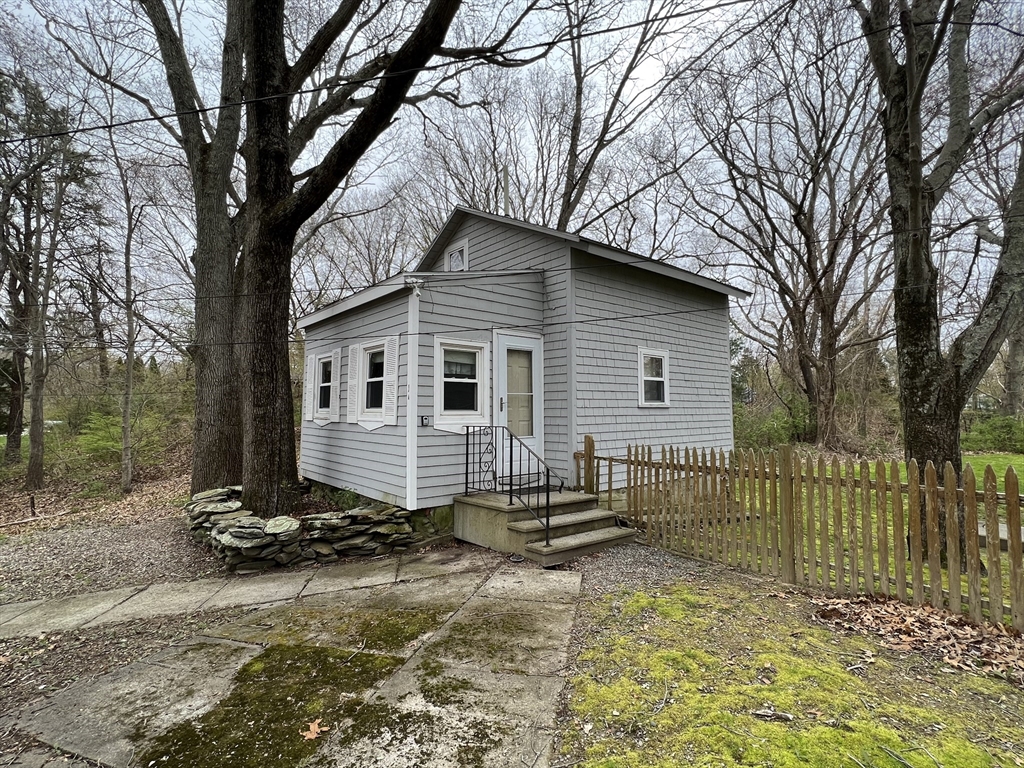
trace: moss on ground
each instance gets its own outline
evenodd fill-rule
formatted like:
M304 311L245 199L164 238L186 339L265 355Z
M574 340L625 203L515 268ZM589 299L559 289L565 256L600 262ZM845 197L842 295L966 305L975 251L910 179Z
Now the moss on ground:
M216 636L237 641L294 645L326 645L338 647L355 647L361 645L362 649L387 653L399 652L423 635L437 629L445 620L449 612L444 609L373 609L348 606L300 605L288 605L258 611L233 624L218 628Z
M807 622L806 598L781 594L751 595L749 589L716 582L713 592L686 586L616 596L593 608L590 619L596 627L579 659L586 672L572 681L569 709L575 725L564 735L563 750L580 760L580 768L639 768L687 765L701 766L850 767L976 768L980 766L1019 765L1024 692L998 680L963 674L951 676L917 655L900 659L862 638L841 637Z
M192 768L257 768L298 766L315 753L323 740L305 739L301 734L315 719L333 729L343 720L354 715L363 703L360 695L395 671L404 661L399 658L380 654L362 653L322 647L297 645L272 645L239 669L231 693L203 716L180 724L148 743L135 763L142 766L188 766Z

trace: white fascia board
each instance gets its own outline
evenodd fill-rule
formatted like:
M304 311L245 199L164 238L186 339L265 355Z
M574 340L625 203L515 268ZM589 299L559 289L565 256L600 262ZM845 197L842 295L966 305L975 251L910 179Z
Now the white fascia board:
M298 329L304 329L377 300L406 289L405 274L400 274L381 283L364 289L350 296L333 303L321 309L300 318L297 323Z

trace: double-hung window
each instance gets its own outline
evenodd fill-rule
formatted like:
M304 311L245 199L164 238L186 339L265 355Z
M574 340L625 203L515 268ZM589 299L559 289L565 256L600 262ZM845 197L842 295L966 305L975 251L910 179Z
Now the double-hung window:
M382 339L361 344L354 344L349 347L347 374L347 423L357 423L367 429L374 429L387 425L397 425L398 403L398 380L399 336L390 336Z
M339 380L341 372L342 349L333 350L328 354L310 355L306 358L303 401L304 420L313 421L322 426L328 423L340 421L340 399Z
M638 348L638 375L639 405L646 407L663 407L669 405L669 357L667 351L647 348Z
M331 408L332 388L333 375L334 375L332 358L328 356L318 358L317 367L317 412L321 414L325 412L329 414Z
M364 396L362 412L381 412L383 407L384 388L385 353L384 347L364 350L364 361L365 379Z
M456 340L435 339L435 428L459 432L466 426L487 425L488 410L487 405L488 390L487 377L488 365L488 344Z

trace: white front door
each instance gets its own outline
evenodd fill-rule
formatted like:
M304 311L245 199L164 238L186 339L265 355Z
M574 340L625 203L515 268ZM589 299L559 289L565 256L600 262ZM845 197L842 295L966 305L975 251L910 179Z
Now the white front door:
M494 370L494 403L495 425L507 428L539 457L543 457L543 340L539 337L496 332ZM513 443L510 451L508 434L500 431L497 438L502 444L498 452L502 459L499 465L503 477L510 474L518 475L525 471L528 454ZM538 466L534 460L534 470Z

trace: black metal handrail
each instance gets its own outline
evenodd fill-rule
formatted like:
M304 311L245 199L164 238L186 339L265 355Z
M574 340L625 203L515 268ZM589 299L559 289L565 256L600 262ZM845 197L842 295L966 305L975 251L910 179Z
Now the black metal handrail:
M564 491L566 481L538 455L508 428L503 426L466 427L465 494L484 492L506 493L506 486L510 506L517 500L545 529L545 546L550 546L550 498L553 476L557 481L557 492ZM502 473L498 463L509 466L509 473ZM508 450L503 461L499 462L499 451ZM543 493L543 519L539 513L540 504ZM535 495L536 501L530 502Z

